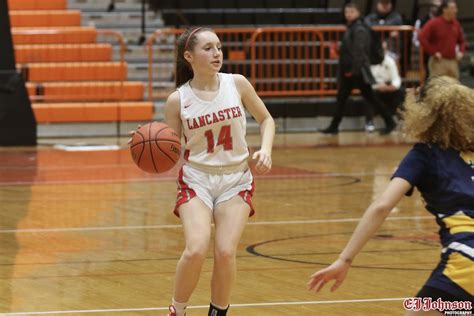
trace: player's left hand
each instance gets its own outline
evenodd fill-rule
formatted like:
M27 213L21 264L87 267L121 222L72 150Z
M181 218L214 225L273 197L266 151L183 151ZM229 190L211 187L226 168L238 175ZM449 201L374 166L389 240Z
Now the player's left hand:
M340 259L338 259L332 264L328 267L317 272L311 275L310 279L307 285L309 290L313 291L318 292L323 288L325 284L334 279L336 281L332 287L331 286L331 291L335 291L343 282L347 274L351 264Z
M255 168L258 174L265 174L269 172L270 170L272 165L271 154L265 150L261 149L253 154L252 159L257 162L256 163Z

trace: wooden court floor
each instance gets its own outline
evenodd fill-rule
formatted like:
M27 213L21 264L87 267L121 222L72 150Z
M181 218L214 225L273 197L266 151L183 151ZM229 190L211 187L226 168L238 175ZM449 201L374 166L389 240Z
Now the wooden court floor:
M5 148L0 150L0 315L165 315L172 291L175 265L184 246L180 222L172 213L176 191L175 178L176 170L162 175L147 175L134 166L127 150L69 151L55 149L46 141L36 148ZM306 291L306 283L310 274L333 261L346 242L368 204L380 194L400 160L410 148L399 135L384 137L362 133L342 133L338 136L323 136L316 134L286 134L277 136L273 155L274 167L269 175L256 177L254 204L257 214L249 220L238 250L238 275L232 298L231 316L284 315L403 315L402 299L416 293L437 263L440 251L434 219L423 207L419 194L404 199L392 213L376 236L356 259L346 281L338 291L331 293L327 288L318 294ZM198 286L190 301L188 316L207 315L212 257L209 251ZM249 136L251 146L258 142L258 136ZM118 140L93 140L100 144ZM123 148L127 139L120 139Z

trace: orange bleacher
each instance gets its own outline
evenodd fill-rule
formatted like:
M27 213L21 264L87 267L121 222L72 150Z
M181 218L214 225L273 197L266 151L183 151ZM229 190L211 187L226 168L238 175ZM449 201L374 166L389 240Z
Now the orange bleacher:
M96 43L97 31L94 27L76 27L37 27L33 28L17 27L12 29L13 44L17 45L26 44L24 45L43 44L69 44L92 43Z
M48 1L42 0L8 0L8 4L9 10L65 10L67 7L67 0L46 0Z
M150 119L153 113L153 110L149 103L136 101L137 102L99 102L93 103L89 102L79 103L33 103L32 106L36 117L39 122L59 123L72 122L93 122L116 121L136 121Z
M56 10L37 10L39 11L29 10L20 11L14 10L16 11L10 11L10 17L11 27L36 27L41 26L45 27L64 26L80 26L81 22L81 16L80 11Z
M34 101L62 101L112 101L117 99L117 96L121 96L121 100L126 101L131 101L138 100L143 97L144 91L144 84L141 82L104 82L101 81L97 82L80 83L70 82L38 83L29 82L26 86L29 96Z
M49 44L45 45L15 45L15 57L17 63L48 62L88 62L109 61L112 57L112 45L108 44Z
M127 64L118 62L85 62L83 63L75 62L69 63L33 63L17 66L22 72L27 81L81 81L95 81L99 80L116 81L125 80L127 75Z
M153 102L143 102L144 82L127 82L127 64L123 59L123 53L119 62L112 60L113 50L111 44L97 43L97 34L117 36L123 46L123 39L114 32L99 31L93 27L80 27L81 11L67 10L67 0L8 0L17 67L21 72L27 84L27 88L38 123L94 122L151 120L153 115Z

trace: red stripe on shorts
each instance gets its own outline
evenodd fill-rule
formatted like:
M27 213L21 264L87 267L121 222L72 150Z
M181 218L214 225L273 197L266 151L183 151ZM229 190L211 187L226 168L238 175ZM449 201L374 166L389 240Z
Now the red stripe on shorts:
M196 195L195 191L188 186L184 181L184 179L183 168L181 168L179 172L178 179L178 189L177 198L175 206L173 213L178 217L179 217L179 213L178 208L183 204L189 201L196 196Z
M255 211L252 204L252 199L255 188L255 182L256 181L252 180L251 187L249 190L244 190L239 192L238 195L242 197L243 200L249 205L251 210L249 216L249 217L254 215Z

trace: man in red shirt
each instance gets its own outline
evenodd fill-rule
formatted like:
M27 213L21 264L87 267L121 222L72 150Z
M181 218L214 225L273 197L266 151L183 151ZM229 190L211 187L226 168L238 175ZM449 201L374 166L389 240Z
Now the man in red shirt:
M444 0L439 9L439 16L428 21L422 29L419 38L420 42L423 48L430 56L428 67L430 76L447 75L459 79L459 60L461 60L465 52L465 41L463 31L459 22L456 18L457 12L457 6L455 0Z

